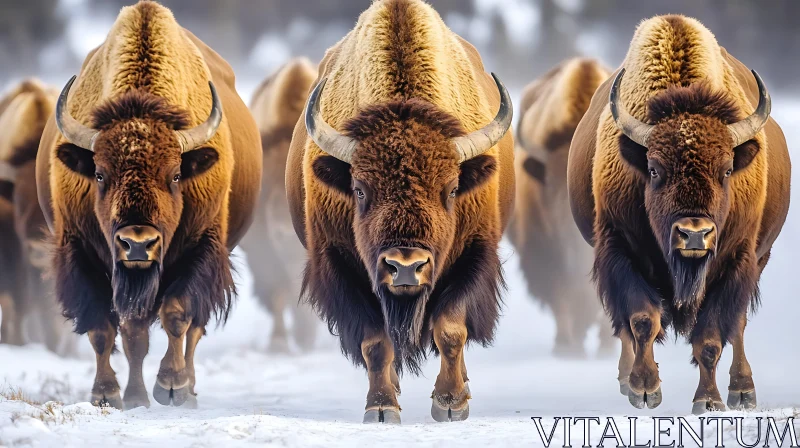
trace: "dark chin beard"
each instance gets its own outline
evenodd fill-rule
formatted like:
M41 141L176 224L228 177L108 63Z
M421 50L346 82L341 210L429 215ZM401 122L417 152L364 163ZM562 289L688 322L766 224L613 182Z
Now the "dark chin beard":
M706 278L709 263L710 255L707 254L701 258L692 258L682 257L676 250L669 258L669 267L672 274L675 299L675 305L678 309L685 308L697 308L701 302L705 292Z
M161 264L156 262L146 269L133 269L127 268L120 262L115 262L112 279L113 287L113 302L115 310L121 319L148 319L153 313L160 284L161 273Z
M420 366L426 355L426 349L430 340L430 332L425 325L425 311L431 291L430 287L426 286L421 293L414 295L401 295L393 294L386 285L380 285L376 292L380 301L387 330L395 351L395 366L400 374L404 365L414 374L419 374Z

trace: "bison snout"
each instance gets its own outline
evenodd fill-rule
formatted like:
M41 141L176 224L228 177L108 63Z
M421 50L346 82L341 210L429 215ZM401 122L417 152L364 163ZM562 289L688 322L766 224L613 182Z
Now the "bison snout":
M706 218L683 218L678 220L673 224L671 233L672 249L680 251L681 255L689 257L698 257L703 256L708 252L714 252L716 248L717 230L715 224L710 220Z
M116 257L117 261L122 261L127 267L138 267L143 262L149 264L155 261L160 261L162 252L161 235L155 228L148 226L142 226L132 225L120 229L115 233Z
M433 263L433 256L429 251L418 248L398 247L387 250L381 253L378 260L378 280L394 287L405 286L419 286L432 283Z

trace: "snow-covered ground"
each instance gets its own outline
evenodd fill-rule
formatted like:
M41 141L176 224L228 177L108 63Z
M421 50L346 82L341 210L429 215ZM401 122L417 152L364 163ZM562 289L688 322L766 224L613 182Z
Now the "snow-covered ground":
M198 410L163 407L151 399L152 407L123 412L94 408L87 403L94 374L94 355L84 337L79 359L60 359L39 346L14 347L0 346L0 393L42 404L0 398L0 446L144 446L225 446L250 444L292 446L420 445L485 446L522 446L542 443L531 417L543 417L548 432L554 416L615 416L626 441L628 432L626 416L642 416L641 428L652 428L652 416L688 416L698 379L697 370L689 364L691 348L680 340L655 348L665 396L658 410L635 410L618 392L616 359L564 361L549 356L556 327L551 317L528 298L516 255L506 246L502 248L509 287L496 341L492 348L472 347L467 354L472 394L470 419L464 423L436 424L429 415L431 390L438 371L438 360L430 359L421 377L402 378L402 427L360 424L368 385L365 372L352 366L339 354L337 341L322 330L316 351L306 355L278 356L265 353L271 320L252 297L249 271L241 266L240 296L226 328L212 329L199 345L196 358ZM772 259L761 281L763 306L747 328L746 344L758 391L759 410L747 417L772 416L784 419L797 413L800 402L798 332L800 305L793 280L797 274L796 255L800 249L799 212L794 208L774 249ZM774 93L774 114L788 135L792 150L800 144L800 103L783 101ZM167 347L163 330L155 326L144 372L147 388L152 388L160 360ZM725 400L731 354L727 348L720 364L718 384ZM121 352L111 359L121 385L127 384L127 362ZM581 444L582 433L573 428L573 447ZM594 427L591 445L597 445L600 429ZM558 429L553 446L562 446L562 432ZM725 429L727 441L735 440L733 427ZM652 429L639 429L644 441L652 435ZM706 439L713 440L715 427L706 428ZM745 432L751 444L755 427ZM591 337L586 345L592 350L597 342ZM696 426L701 422L692 416L688 420ZM745 414L725 413L732 418Z

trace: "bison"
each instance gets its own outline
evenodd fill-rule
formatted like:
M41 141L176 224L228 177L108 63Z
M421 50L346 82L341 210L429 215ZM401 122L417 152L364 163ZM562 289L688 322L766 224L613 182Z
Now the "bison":
M62 355L75 354L76 336L72 334L66 321L61 316L53 296L53 285L49 275L48 249L45 242L49 235L45 219L38 202L35 178L35 161L40 139L47 120L54 110L58 92L32 78L21 83L9 92L0 103L0 129L7 129L0 137L0 160L4 161L7 180L13 183L13 193L11 197L13 232L4 233L5 244L15 245L16 258L7 261L10 271L2 270L8 276L3 283L12 282L17 284L14 309L4 306L4 327L12 331L8 341L21 343L27 340L44 343L47 348Z
M588 108L595 89L610 76L608 70L593 59L576 58L564 62L533 82L523 90L516 142L518 149L515 162L516 172L516 203L513 217L506 233L520 257L520 263L530 293L552 311L556 322L554 355L565 357L585 357L584 344L588 329L596 323L600 326L600 355L607 354L614 350L612 335L591 282L592 253L574 225L569 204L566 176L570 142L578 123Z
M674 15L649 18L638 27L621 68L598 89L572 140L568 170L568 186L574 218L585 239L595 246L594 277L615 331L624 344L619 367L620 388L634 406L655 408L663 399L653 349L654 342L663 340L670 326L692 344L693 363L699 367L700 379L694 398L693 412L725 408L716 385L716 369L724 346L729 342L734 346L727 406L751 410L757 403L751 369L744 352L744 334L748 310L759 304L758 283L786 217L789 204L790 162L784 135L770 115L771 101L761 78L720 47L711 32L695 19Z
M37 179L40 202L53 234L56 295L66 317L73 320L76 333L87 333L96 353L97 367L92 393L92 403L129 408L150 404L142 376L142 362L149 345L149 327L158 318L169 340L152 395L159 404L195 404L194 351L212 314L225 321L235 289L228 256L249 226L259 192L261 168L260 140L255 122L234 88L233 70L219 55L178 24L169 10L149 0L121 10L104 43L88 55L79 75L68 82L58 100L55 115L45 129L37 157ZM109 362L118 328L130 369L128 385L121 401L118 382Z
M441 354L441 368L434 387L431 414L436 421L467 419L470 394L463 348L467 342L490 344L498 316L503 282L497 247L513 206L514 182L511 99L500 81L485 74L479 54L471 45L450 31L432 7L420 0L377 0L361 15L354 29L328 51L319 66L319 75L303 116L295 128L287 165L287 194L295 231L307 250L308 261L303 281L304 293L340 340L342 352L356 364L366 367L369 381L364 422L400 423L398 374L405 368L416 374L429 349Z
M313 347L318 321L311 308L297 300L305 257L305 250L294 235L286 197L285 179L286 163L294 127L302 113L310 89L316 77L316 72L310 61L304 58L298 58L290 61L269 77L257 88L251 103L251 109L261 134L263 158L261 193L253 223L239 246L247 253L248 263L253 273L255 294L270 313L274 321L269 348L272 352L289 352L289 344L284 316L284 311L287 301L292 301L293 321L292 329L293 339L301 350L309 350Z

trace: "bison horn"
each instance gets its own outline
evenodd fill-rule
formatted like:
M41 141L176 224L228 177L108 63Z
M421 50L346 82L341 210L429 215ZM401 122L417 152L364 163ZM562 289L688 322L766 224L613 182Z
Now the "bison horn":
M644 147L647 147L648 138L654 127L654 126L640 121L627 113L628 112L618 106L619 96L619 89L625 70L623 67L617 75L612 85L609 98L611 113L617 127L629 138L636 143Z
M16 169L8 163L0 161L0 181L14 182L16 173Z
M352 158L356 145L356 140L342 134L325 122L321 115L319 98L328 79L326 78L320 81L311 94L306 106L305 117L305 123L308 134L321 150L330 155L346 163L351 164Z
M56 107L56 121L57 127L61 134L71 143L77 146L90 151L94 151L93 147L94 141L99 133L98 131L82 124L73 118L67 110L67 100L69 92L77 76L73 76L64 87L58 99Z
M181 149L184 153L195 149L209 141L216 133L221 123L222 117L222 106L213 82L209 81L209 86L212 99L212 105L210 113L205 122L191 129L175 131Z
M464 136L454 138L453 140L459 157L459 163L463 162L483 154L496 145L509 129L511 125L513 117L513 109L510 96L506 88L496 75L492 73L495 82L500 94L500 107L495 117L491 122L481 129L472 132Z
M759 102L755 111L747 118L736 123L728 125L728 129L732 138L734 147L741 145L754 137L764 126L767 122L769 118L771 110L771 98L761 78L753 69L752 72L756 80L759 90Z

